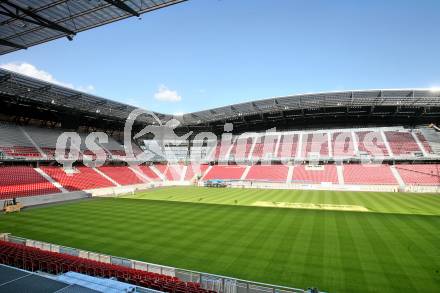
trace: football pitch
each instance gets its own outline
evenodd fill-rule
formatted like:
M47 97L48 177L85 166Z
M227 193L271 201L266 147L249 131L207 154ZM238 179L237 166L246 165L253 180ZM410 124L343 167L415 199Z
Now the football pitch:
M440 292L440 196L425 194L342 192L287 190L213 189L189 187L175 187L151 190L122 198L102 198L29 209L19 213L0 216L0 232L8 232L14 235L148 262L274 284L303 288L314 286L329 292Z

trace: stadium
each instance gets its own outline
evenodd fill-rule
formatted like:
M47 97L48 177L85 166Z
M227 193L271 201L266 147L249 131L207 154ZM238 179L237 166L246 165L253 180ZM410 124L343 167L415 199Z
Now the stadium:
M267 98L178 115L142 110L127 104L0 68L0 203L4 211L0 218L0 292L169 292L188 293L393 292L437 292L440 287L440 198L440 91L431 89L375 89L311 93ZM66 36L70 38L82 31L132 16L136 16L185 1L124 1L80 2L71 12L61 8L67 1L24 1L28 5L18 5L19 1L0 1L0 54L6 54ZM18 21L30 24L19 29L3 30Z

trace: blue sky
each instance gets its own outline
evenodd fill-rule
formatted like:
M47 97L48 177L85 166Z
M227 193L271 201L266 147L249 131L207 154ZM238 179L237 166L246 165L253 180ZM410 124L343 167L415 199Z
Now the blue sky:
M434 0L359 1L297 0L192 0L144 15L141 20L132 18L80 33L71 43L65 38L0 57L0 65L36 74L50 80L104 97L166 113L184 113L251 100L297 93L356 89L440 87L440 1Z

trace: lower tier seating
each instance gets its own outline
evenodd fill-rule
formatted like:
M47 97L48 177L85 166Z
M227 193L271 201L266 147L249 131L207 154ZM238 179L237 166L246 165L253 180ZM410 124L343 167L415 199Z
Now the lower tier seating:
M60 192L60 190L54 186L31 167L0 167L0 199L4 199L16 197L22 197L54 193Z
M259 180L264 181L281 182L285 182L287 179L288 171L288 167L284 165L255 165L250 168L248 173L246 176L246 180Z
M398 184L394 176L391 171L390 166L386 165L368 165L348 164L343 166L343 171L345 184L365 185L374 184Z
M183 175L184 170L185 170L183 165L156 165L156 167L164 176L167 180L172 181L180 181Z
M424 185L440 185L440 164L400 164L395 166L405 184Z
M94 170L90 168L81 166L82 167L75 167L72 173L68 173L60 167L42 167L41 169L52 178L56 181L60 183L64 188L70 191L85 190L101 188L108 187L114 187L115 185L100 174Z
M205 173L209 166L209 165L204 164L200 165L196 164L189 164L187 167L187 171L186 171L184 180L186 181L190 181L196 177L197 176L198 176L202 177Z
M129 268L122 266L91 260L75 256L65 254L42 250L41 249L4 241L0 241L0 263L31 271L41 271L53 274L60 274L72 271L97 277L110 278L116 278L120 281L165 292L193 293L204 293L209 291L201 288L199 283L183 282L180 278Z
M309 167L305 165L298 165L294 167L292 181L295 183L299 183L314 184L327 182L329 183L338 184L338 178L336 168L334 165L323 165L319 167L313 168L315 167Z
M204 180L239 180L243 177L244 180L275 182L282 183L288 180L289 167L285 165L250 165L245 177L246 165L216 165L215 166L191 164L187 166L176 165L139 166L135 168L131 168L124 166L106 166L95 169L82 166L76 167L72 170L66 172L62 167L42 166L41 171L32 167L14 166L0 167L0 199L9 199L15 197L23 197L63 192L61 185L68 191L88 190L125 185L145 184L154 181L186 181L191 181L199 176ZM291 182L303 184L339 183L339 179L344 183L348 185L398 185L397 172L393 174L392 169L389 165L346 164L342 166L342 172L338 178L337 166L329 164L320 166L298 165L293 166ZM440 164L397 164L395 167L403 181L407 185L419 185L440 186Z
M129 185L140 184L145 183L143 179L129 168L125 166L105 166L98 168L98 169L116 182L121 185Z
M161 180L161 179L157 173L152 170L149 166L139 166L139 170L146 176L151 180L154 181Z
M245 166L237 165L215 165L217 166L212 166L212 167L206 174L203 179L206 180L213 180L217 179L226 180L239 180L243 174L244 171L246 167Z

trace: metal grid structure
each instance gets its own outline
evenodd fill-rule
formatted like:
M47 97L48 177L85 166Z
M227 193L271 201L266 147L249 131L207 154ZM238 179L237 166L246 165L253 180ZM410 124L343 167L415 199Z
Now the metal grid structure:
M354 112L358 109L368 107L372 112L377 107L392 107L403 113L408 108L413 109L420 108L427 109L440 107L440 91L435 91L427 89L398 89L396 90L378 90L348 91L293 95L260 100L232 105L191 113L184 115L184 122L188 124L200 124L218 121L237 120L243 120L247 117L260 116L264 115L281 118L288 117L289 112L300 112L293 115L307 115L307 111L312 115L326 113L330 115L341 113ZM426 112L426 115L432 114L439 115L438 111L430 113Z
M182 2L187 0L0 0L0 55L46 42L63 37L72 40L77 33L99 26L130 17L134 16L138 17L144 13Z
M57 107L61 107L86 113L92 116L116 118L124 121L128 116L136 107L114 101L53 84L3 69L0 69L0 98L8 97L18 103L34 102L46 106L48 109ZM162 120L169 120L171 116L158 113L154 113ZM141 117L145 122L154 123L158 123L151 117Z
M252 123L260 120L285 120L300 116L318 117L322 116L347 115L355 116L366 111L373 115L388 115L390 112L380 112L384 109L392 109L393 113L404 116L440 118L440 92L427 89L398 89L396 90L374 90L335 92L286 96L254 101L185 114L176 118L181 121L183 126L212 125L218 122L223 122L227 121ZM57 107L62 107L67 110L79 111L93 117L125 120L136 107L125 104L49 83L0 68L0 94L2 98L8 98L14 101L39 103L49 109ZM162 122L170 120L174 115L155 113ZM158 123L151 117L143 117L141 121L153 124Z

